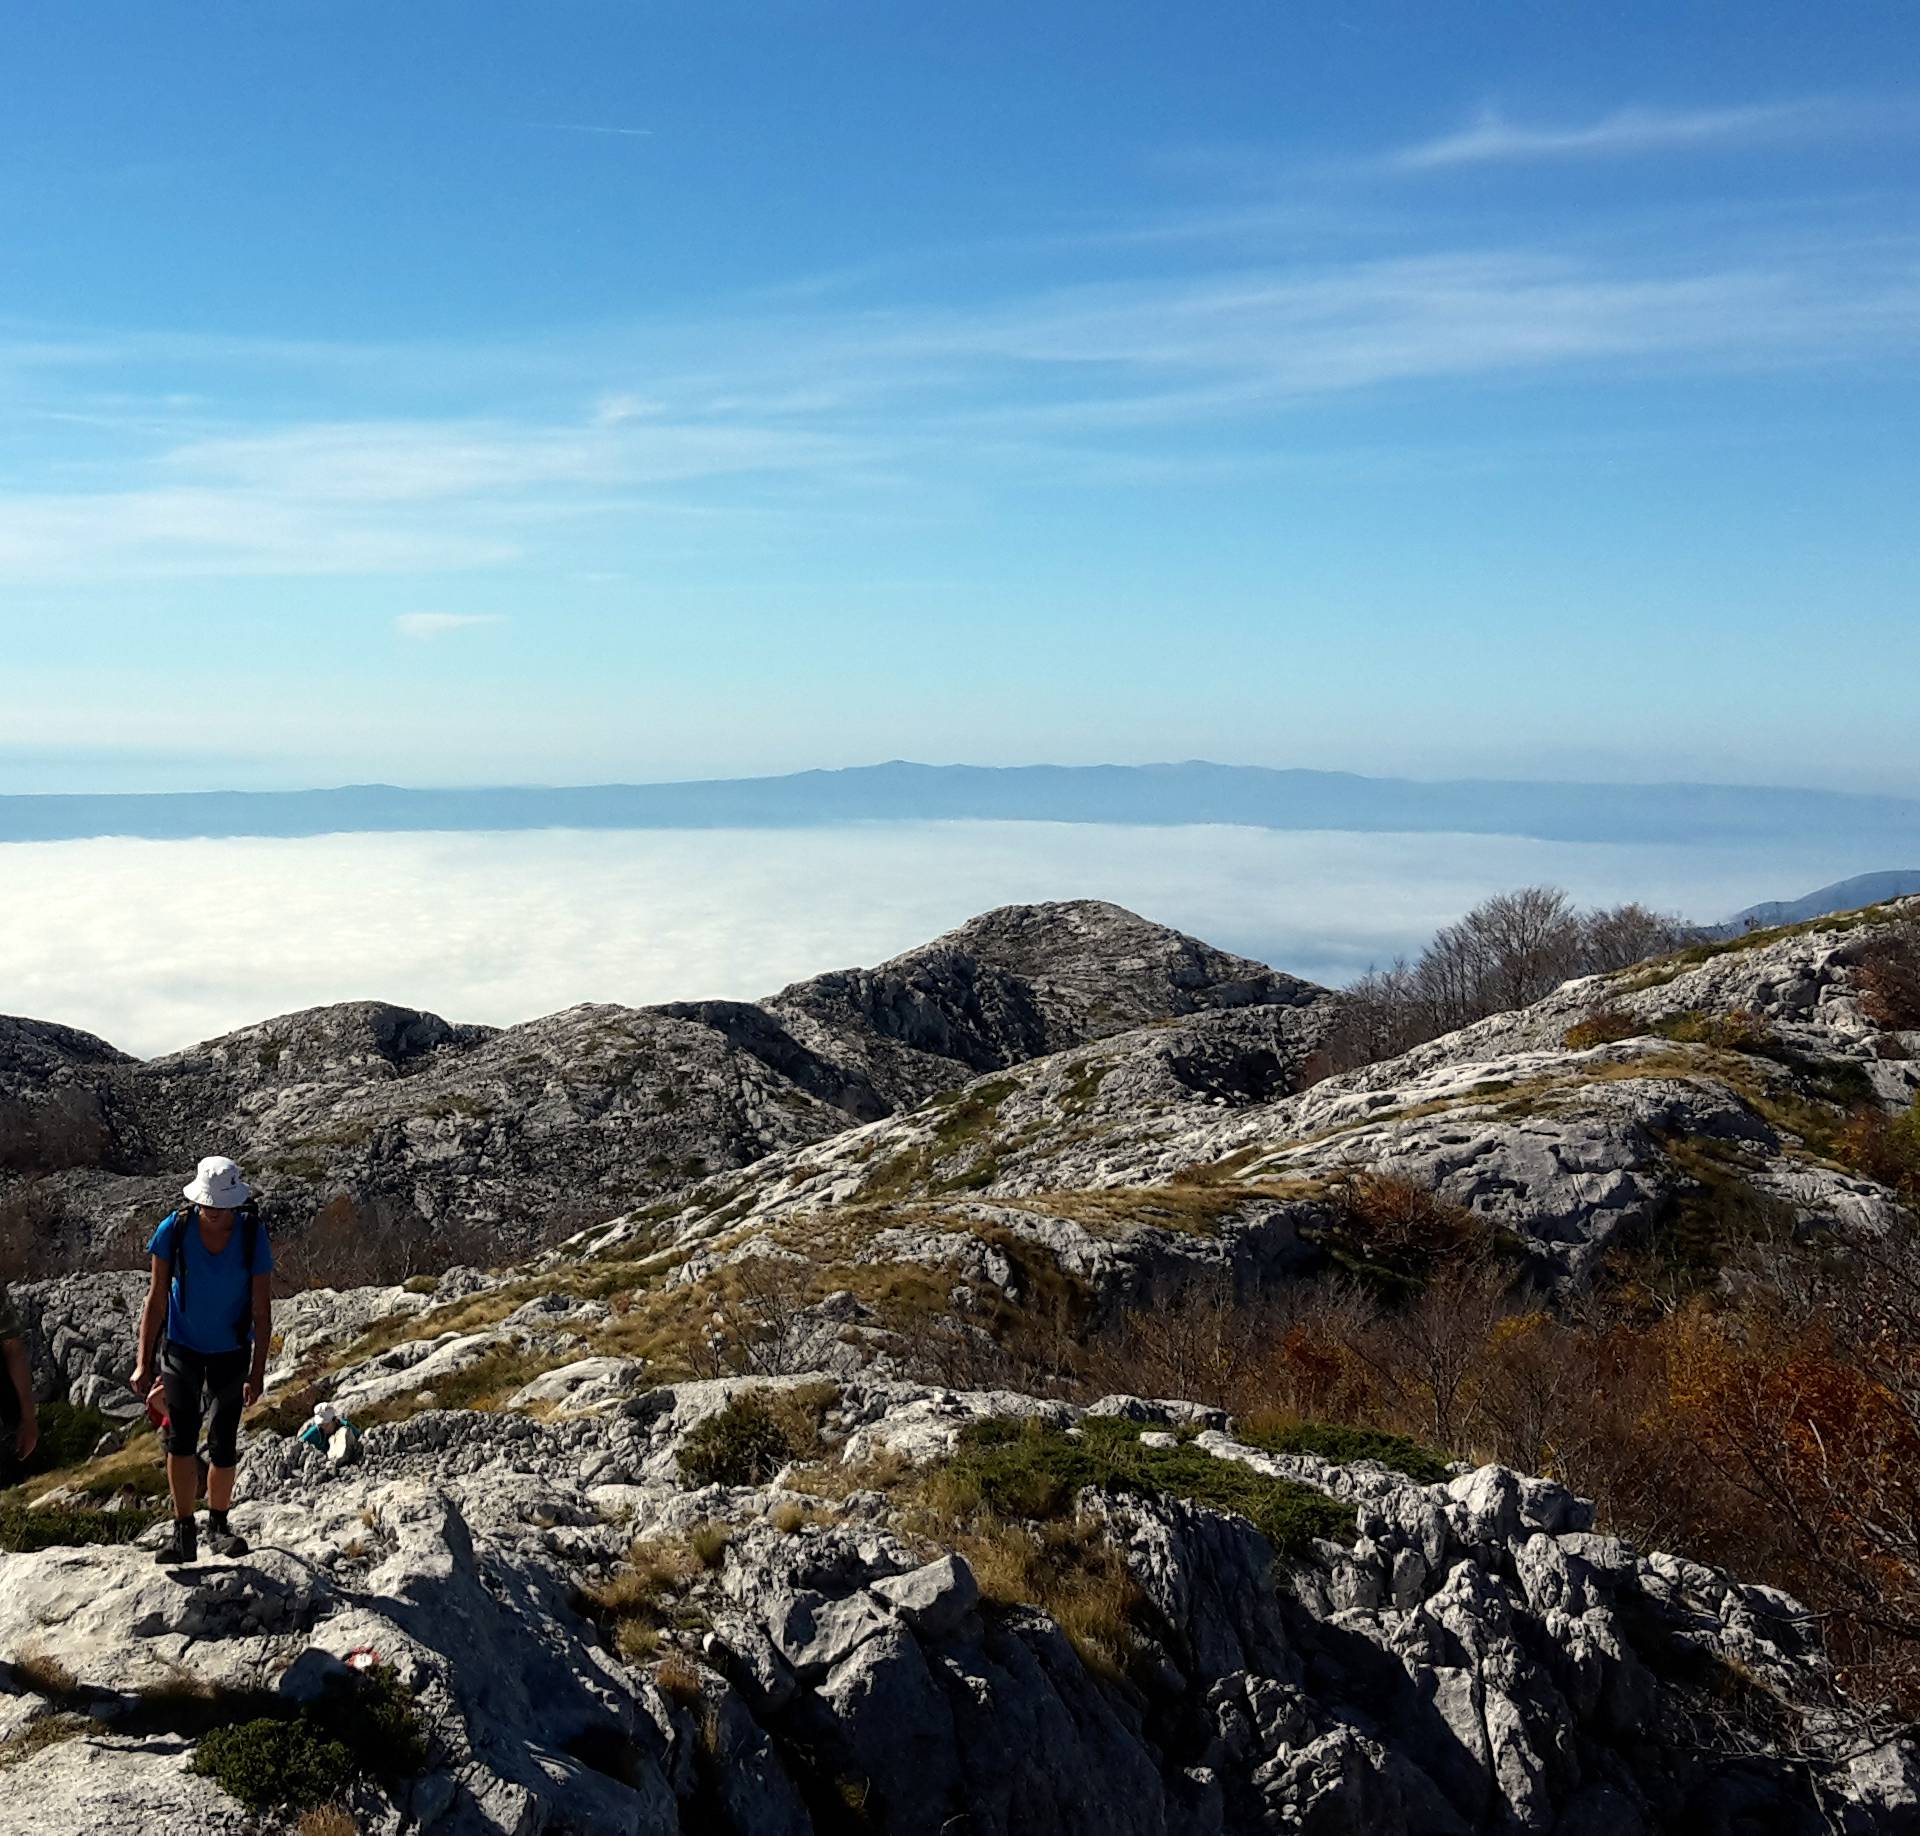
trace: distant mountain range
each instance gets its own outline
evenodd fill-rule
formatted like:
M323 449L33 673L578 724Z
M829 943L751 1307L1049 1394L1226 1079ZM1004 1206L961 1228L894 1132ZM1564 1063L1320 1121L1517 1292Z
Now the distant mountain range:
M1721 930L1734 935L1748 930L1798 923L1842 911L1848 911L1894 898L1920 894L1920 868L1862 874L1832 884L1794 900L1760 903L1735 914Z
M802 827L866 821L1005 820L1146 825L1235 824L1275 829L1494 834L1578 842L1761 842L1800 838L1857 841L1888 853L1920 852L1920 800L1793 788L1697 784L1611 784L1474 780L1428 781L1194 762L1146 766L932 766L896 761L880 765L767 777L628 785L414 789L376 784L304 791L0 796L0 842L118 836L163 839L239 836L296 837L338 832Z

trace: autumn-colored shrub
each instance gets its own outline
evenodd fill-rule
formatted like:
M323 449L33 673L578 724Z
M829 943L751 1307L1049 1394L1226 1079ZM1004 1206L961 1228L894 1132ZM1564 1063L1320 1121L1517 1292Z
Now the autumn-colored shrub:
M1838 1154L1849 1166L1901 1194L1910 1201L1920 1201L1920 1095L1906 1112L1892 1116L1875 1107L1863 1106L1854 1112L1841 1129L1837 1141Z
M1493 1232L1473 1212L1442 1199L1432 1188L1400 1175L1375 1169L1354 1169L1333 1180L1327 1196L1329 1223L1314 1235L1338 1267L1392 1296L1417 1289L1443 1266L1485 1258L1494 1248Z
M1592 1009L1564 1033L1562 1043L1568 1050L1582 1051L1617 1042L1647 1031L1646 1023L1624 1009L1610 1006Z
M1892 1695L1910 1709L1920 1698L1920 1280L1910 1244L1875 1253L1808 1310L1771 1296L1763 1309L1727 1313L1697 1302L1667 1332L1674 1420L1716 1472L1748 1519L1767 1527L1767 1576L1822 1614L1843 1684L1864 1696Z
M1499 1259L1467 1256L1441 1263L1419 1288L1397 1296L1339 1277L1301 1282L1243 1299L1224 1286L1157 1298L1086 1343L1060 1381L1064 1392L1088 1397L1120 1390L1187 1399L1233 1413L1244 1433L1287 1435L1286 1423L1339 1421L1338 1446L1361 1448L1373 1434L1408 1437L1431 1454L1500 1462L1558 1479L1595 1503L1599 1526L1647 1549L1669 1549L1781 1588L1808 1603L1856 1689L1920 1710L1920 1259L1919 1226L1860 1247L1800 1241L1792 1231L1728 1230L1718 1242L1726 1263L1712 1285L1682 1280L1656 1255L1620 1263L1586 1296L1528 1300ZM1043 1505L1086 1477L1047 1458L1008 1467L1050 1487ZM1874 1135L1883 1154L1920 1139L1920 1121L1902 1115Z
M1879 937L1863 952L1853 975L1864 1013L1874 1022L1893 1031L1920 1029L1920 918L1909 918Z

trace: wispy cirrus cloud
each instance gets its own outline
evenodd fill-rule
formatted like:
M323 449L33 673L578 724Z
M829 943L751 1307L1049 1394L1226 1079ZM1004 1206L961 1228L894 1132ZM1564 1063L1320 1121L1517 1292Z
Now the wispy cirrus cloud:
M467 614L440 612L413 612L397 615L393 621L396 634L412 641L429 641L467 630L499 626L506 622L502 614Z
M654 130L650 128L608 124L540 121L527 125L552 131L579 135L637 139L653 138Z
M74 428L54 466L0 440L0 583L202 576L417 575L555 560L626 564L672 521L688 548L718 532L909 514L926 519L1044 479L1074 485L1180 473L1210 480L1290 451L1290 415L1343 394L1638 375L1717 375L1904 358L1920 346L1920 246L1886 214L1774 207L1750 219L1686 206L1583 224L1577 237L1488 221L1438 230L1401 212L1375 221L1359 240L1291 215L1265 243L1168 259L1159 241L1113 242L1093 280L1071 250L1058 271L1023 260L929 304L896 275L817 295L729 297L700 312L480 342L317 346L144 331L61 340L0 326L0 372L25 414ZM1624 143L1788 133L1807 103L1670 116L1624 110L1582 127L1548 130L1494 120L1398 156L1429 167L1599 152ZM125 394L129 379L158 369L195 387L179 409ZM227 402L285 403L239 416ZM1274 436L1250 456L1247 429ZM1178 432L1149 455L1145 436Z
M1730 149L1817 132L1837 125L1841 118L1833 103L1818 98L1772 104L1698 109L1622 108L1588 122L1569 125L1526 124L1489 109L1464 129L1396 151L1387 158L1388 166L1409 172L1477 165L1593 158L1621 158L1688 149Z

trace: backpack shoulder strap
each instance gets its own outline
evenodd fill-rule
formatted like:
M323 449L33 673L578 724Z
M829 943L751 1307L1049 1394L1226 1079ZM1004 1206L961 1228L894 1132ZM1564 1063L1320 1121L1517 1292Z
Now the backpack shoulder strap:
M250 1199L243 1207L237 1223L240 1231L245 1281L238 1328L243 1340L250 1336L252 1323L252 1282L256 1267L260 1227L256 1202Z
M173 1215L173 1232L171 1244L171 1276L175 1299L184 1311L186 1297L188 1260L187 1251L187 1237L190 1228L197 1228L198 1215L196 1207L189 1203L179 1208Z

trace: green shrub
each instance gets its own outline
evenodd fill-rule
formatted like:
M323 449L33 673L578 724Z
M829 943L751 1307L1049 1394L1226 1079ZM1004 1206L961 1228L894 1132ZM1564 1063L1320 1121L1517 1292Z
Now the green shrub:
M196 1744L191 1770L214 1780L246 1807L257 1812L276 1807L303 1809L336 1800L358 1779L369 1776L389 1785L421 1771L427 1756L426 1739L414 1703L389 1666L381 1666L306 1704L211 1728ZM266 1706L264 1699L255 1693L244 1698L250 1707Z
M195 1750L190 1770L213 1780L248 1809L258 1812L276 1807L307 1808L339 1797L360 1773L353 1754L342 1741L324 1736L308 1718L259 1718L213 1730L202 1738Z
M1255 1524L1282 1555L1299 1556L1314 1537L1352 1538L1354 1511L1310 1487L1261 1474L1240 1462L1218 1459L1184 1441L1172 1447L1148 1447L1140 1441L1141 1425L1116 1418L1087 1417L1077 1437L1038 1422L994 1420L971 1424L962 1433L958 1451L932 1479L933 1502L958 1517L986 1514L1008 1520L1045 1521L1070 1515L1078 1492L1089 1487L1112 1495L1169 1496L1235 1513Z
M1259 1450L1280 1455L1310 1454L1339 1464L1370 1459L1421 1483L1435 1483L1448 1477L1447 1465L1439 1455L1409 1437L1378 1430L1306 1421L1271 1426L1256 1420L1237 1427L1236 1438Z
M29 1552L53 1547L113 1545L133 1542L159 1519L157 1513L134 1509L106 1510L82 1506L61 1506L33 1509L17 1505L0 1506L0 1551Z
M756 1393L742 1395L700 1423L684 1438L677 1460L686 1476L696 1483L744 1486L764 1483L800 1454L791 1426L778 1417L766 1398Z

